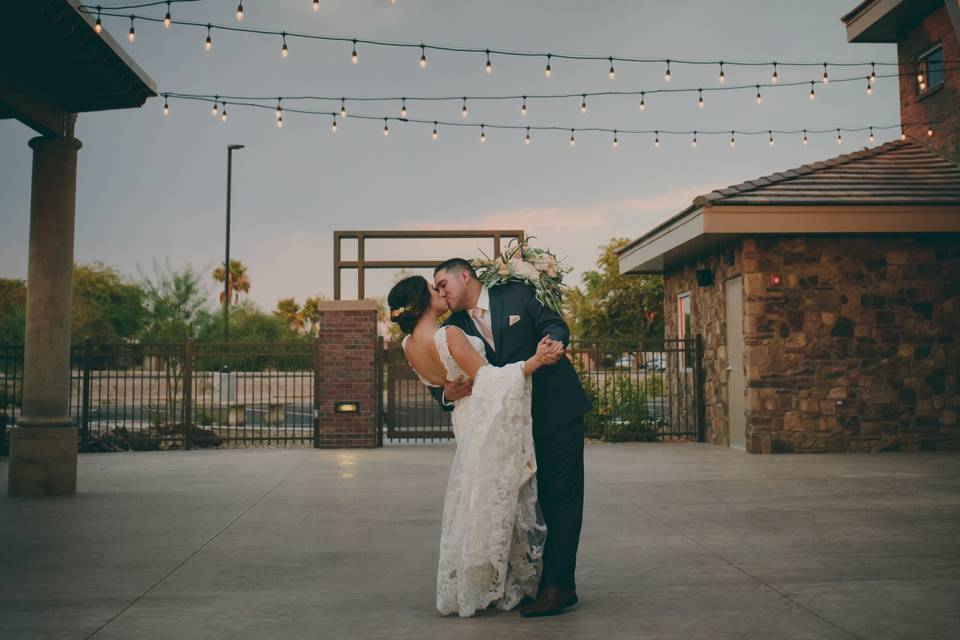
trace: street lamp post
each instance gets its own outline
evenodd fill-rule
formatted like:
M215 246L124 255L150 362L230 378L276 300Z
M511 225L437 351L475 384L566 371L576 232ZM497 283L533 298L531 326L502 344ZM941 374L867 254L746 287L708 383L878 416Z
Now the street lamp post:
M225 345L228 341L229 335L229 308L231 292L230 249L231 194L232 168L232 151L244 148L245 145L236 144L232 144L227 146L227 183L226 206L226 228L224 274L224 339Z

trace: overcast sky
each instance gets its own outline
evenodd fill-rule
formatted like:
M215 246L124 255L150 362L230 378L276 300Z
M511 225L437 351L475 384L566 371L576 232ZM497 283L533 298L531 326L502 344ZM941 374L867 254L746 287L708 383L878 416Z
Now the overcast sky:
M77 262L104 261L135 277L138 264L149 273L153 259L210 270L223 259L226 144L248 145L234 155L231 255L249 265L253 301L271 310L279 297L332 296L332 230L341 229L521 228L568 259L578 273L594 264L598 246L614 236L636 237L707 191L857 149L869 144L865 135L848 134L840 147L834 134L815 137L803 148L799 136L781 137L769 148L766 135L739 139L733 151L728 136L704 137L694 151L688 138L665 137L657 151L650 136L623 136L616 150L608 134L581 133L571 149L568 132L533 132L534 144L522 145L523 132L490 130L481 146L478 130L441 128L439 140L431 141L430 126L390 122L391 136L382 136L383 122L346 118L332 135L329 117L287 115L280 130L271 111L228 106L229 122L212 119L208 105L171 100L171 116L162 116L162 98L152 98L140 109L80 115L75 132L80 141L75 255ZM320 13L313 13L310 0L246 0L244 26L332 35L533 51L714 60L895 61L895 45L848 45L840 17L857 3L853 0L608 1L416 0L322 0ZM163 91L216 94L374 96L520 94L665 88L662 65L617 65L615 81L607 79L607 62L554 61L552 78L544 78L543 59L493 58L494 73L485 75L482 55L428 52L429 67L419 68L419 51L360 47L359 65L350 63L350 46L289 38L290 56L282 59L279 38L215 32L213 50L204 52L204 29L137 23L137 41L127 43L128 19L104 18L104 25ZM765 89L763 105L756 105L754 91L705 94L706 108L699 110L695 94L649 96L641 114L637 97L593 97L586 115L579 114L579 99L531 102L525 119L518 103L471 103L468 122L654 129L801 129L896 124L899 118L896 81L882 78L869 98L863 82L817 86L817 101L808 101L809 86ZM0 120L0 277L26 278L32 132L18 121ZM469 257L490 247L471 242L370 243L367 259ZM235 25L236 0L211 0L173 6L174 18ZM673 66L671 88L718 86L716 67ZM460 121L460 102L408 104L410 117ZM727 84L769 82L771 68L726 68ZM399 103L348 104L352 113L398 116ZM782 82L818 78L823 68L780 68ZM385 295L391 273L368 279L367 295ZM830 78L866 75L867 70L836 68ZM343 296L355 295L354 277L346 277ZM897 131L878 133L877 144L895 138ZM136 11L162 18L163 7Z

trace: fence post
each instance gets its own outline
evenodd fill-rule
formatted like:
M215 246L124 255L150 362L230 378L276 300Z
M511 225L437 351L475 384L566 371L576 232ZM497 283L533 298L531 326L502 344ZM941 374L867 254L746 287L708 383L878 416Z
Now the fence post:
M383 395L384 373L384 338L378 335L377 340L375 363L375 372L376 378L375 391L377 395L376 400L376 424L377 434L376 443L378 447L383 447L383 430L384 426L383 415Z
M703 365L704 350L702 334L696 334L695 339L694 369L695 375L695 389L696 417L698 438L698 442L705 442L706 419L705 414L705 394L704 390L705 380Z
M184 389L183 393L184 417L183 421L185 436L184 434L185 449L190 450L192 446L192 379L194 351L194 340L191 335L186 341L184 359L183 379Z
M313 341L313 403L312 412L313 444L313 448L320 448L320 396L320 337L315 337Z
M83 340L81 363L82 371L81 414L81 421L82 451L89 451L89 425L91 393L91 364L90 366L92 340L88 337Z

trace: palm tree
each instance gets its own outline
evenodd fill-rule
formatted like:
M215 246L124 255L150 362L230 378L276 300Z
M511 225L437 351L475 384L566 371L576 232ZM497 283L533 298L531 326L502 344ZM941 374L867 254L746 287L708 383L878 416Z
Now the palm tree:
M273 313L285 320L289 328L299 333L303 333L304 327L304 316L300 307L294 298L283 298L278 301L276 309Z
M310 323L309 333L314 336L318 336L320 316L320 304L325 298L321 295L306 298L301 313L302 319L306 322Z
M249 294L250 288L250 279L247 273L247 267L239 260L230 260L230 281L229 288L233 295L233 303L237 304L240 292ZM221 265L214 269L212 276L215 281L222 284L224 281L224 267ZM219 299L221 306L224 302L224 293L221 289Z

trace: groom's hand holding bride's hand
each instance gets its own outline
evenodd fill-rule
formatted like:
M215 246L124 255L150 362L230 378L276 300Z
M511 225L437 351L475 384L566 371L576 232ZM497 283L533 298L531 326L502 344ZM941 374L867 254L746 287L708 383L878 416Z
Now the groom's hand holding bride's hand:
M553 365L559 362L561 358L565 356L565 348L562 342L555 340L549 336L545 336L540 342L538 346L538 354L541 358L544 365Z
M443 396L446 401L451 403L469 395L472 391L473 380L466 379L461 376L455 380L445 383L444 388Z

